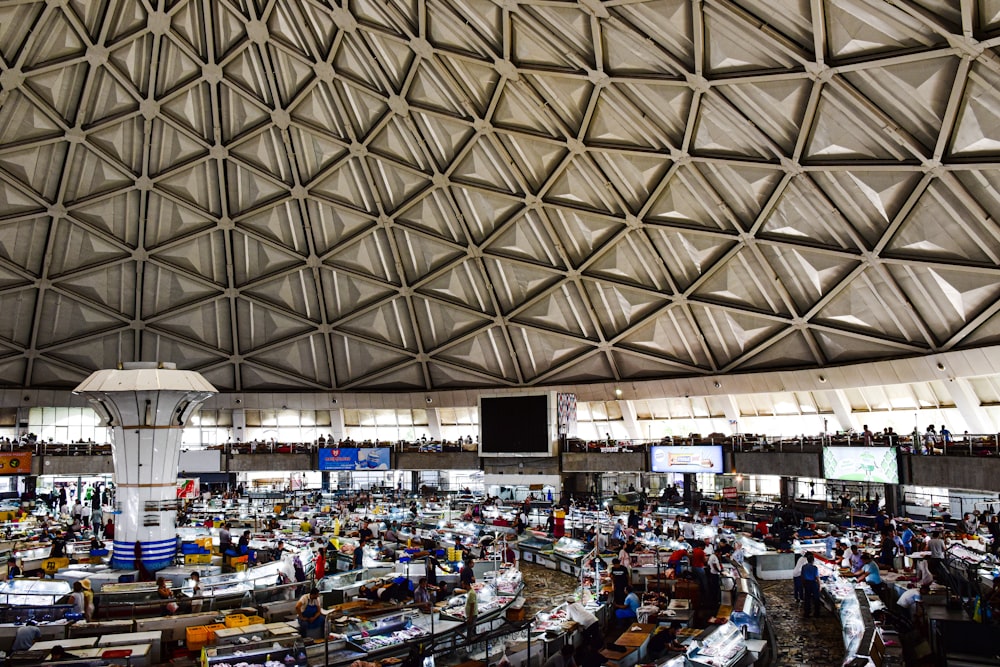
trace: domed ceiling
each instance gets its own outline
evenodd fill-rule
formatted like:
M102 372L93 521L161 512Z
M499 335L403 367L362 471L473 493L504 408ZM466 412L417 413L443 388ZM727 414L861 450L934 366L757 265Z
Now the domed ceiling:
M12 386L73 386L92 370L130 360L168 360L201 372L220 389L412 390L533 385L804 368L924 354L1000 341L1000 0L835 0L753 0L586 0L579 2L497 0L98 0L0 2L0 381Z

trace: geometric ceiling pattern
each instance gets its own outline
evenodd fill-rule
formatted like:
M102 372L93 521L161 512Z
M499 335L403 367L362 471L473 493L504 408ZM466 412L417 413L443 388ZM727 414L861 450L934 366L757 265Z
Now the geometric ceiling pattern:
M0 383L24 387L73 386L93 370L132 360L170 360L199 371L220 389L410 390L538 385L818 367L997 344L1000 340L1000 0L787 0L779 13L768 0L543 0L54 0L0 2Z

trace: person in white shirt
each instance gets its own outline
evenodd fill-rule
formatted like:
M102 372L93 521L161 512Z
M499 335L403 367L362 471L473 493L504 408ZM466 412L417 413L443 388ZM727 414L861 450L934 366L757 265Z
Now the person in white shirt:
M734 546L734 550L730 557L733 562L742 565L745 559L745 553L742 541L736 539Z
M920 588L912 587L903 592L897 600L897 604L900 608L905 610L912 618L917 603L922 602L922 595L929 592L928 586L921 586Z
M713 606L721 603L721 580L722 570L721 563L717 555L714 551L707 557L707 572L708 588Z
M796 602L802 602L804 599L804 590L801 576L803 567L807 561L805 553L801 553L797 559L793 569L793 584L794 598Z

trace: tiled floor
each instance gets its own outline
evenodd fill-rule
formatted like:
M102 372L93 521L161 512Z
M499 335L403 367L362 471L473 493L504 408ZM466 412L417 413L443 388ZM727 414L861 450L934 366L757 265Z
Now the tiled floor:
M804 618L800 604L796 604L793 597L792 582L788 581L760 581L766 599L765 605L773 626L777 642L775 667L831 667L842 664L845 652L839 621L827 609L818 617Z

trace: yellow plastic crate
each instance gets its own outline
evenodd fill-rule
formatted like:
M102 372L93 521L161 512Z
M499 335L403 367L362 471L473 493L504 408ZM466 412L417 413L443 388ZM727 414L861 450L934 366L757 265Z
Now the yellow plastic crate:
M248 621L248 625L263 624L266 620L262 617L257 615L251 615L247 617Z
M222 629L226 629L226 625L222 623L216 623L212 624L208 624L204 626L207 631L208 635L208 643L213 643L217 640L216 632Z
M210 564L212 556L211 554L186 554L185 557L185 564Z
M186 629L186 646L188 650L199 650L208 642L208 629L204 626L191 626Z
M237 614L231 614L225 617L224 623L227 628L231 628L244 627L250 624L248 617L242 614L235 613Z

